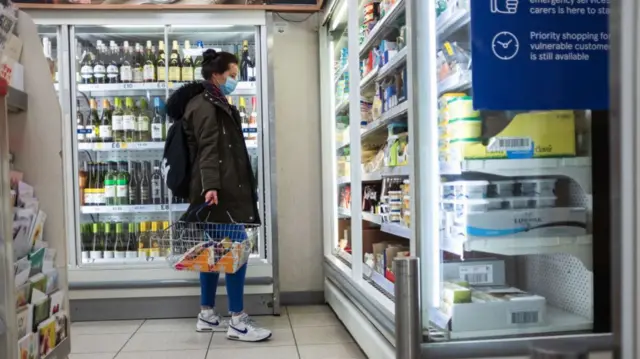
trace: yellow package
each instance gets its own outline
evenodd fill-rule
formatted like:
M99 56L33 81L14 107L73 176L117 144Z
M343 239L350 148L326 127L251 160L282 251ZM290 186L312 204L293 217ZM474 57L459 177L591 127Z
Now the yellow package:
M511 159L557 157L576 156L575 131L575 112L565 111L528 112L516 115L504 128L486 142L486 146L482 143L471 141L451 141L450 145L451 157L461 159L479 159L498 158ZM485 127L491 127L491 121L485 121Z

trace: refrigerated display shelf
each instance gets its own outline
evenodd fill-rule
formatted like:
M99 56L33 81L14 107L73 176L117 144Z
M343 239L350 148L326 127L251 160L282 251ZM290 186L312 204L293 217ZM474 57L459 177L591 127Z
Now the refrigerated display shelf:
M436 21L436 35L439 42L443 42L450 36L465 27L470 23L470 14L469 10L452 7L438 17Z
M368 50L374 46L375 42L382 38L386 34L394 29L392 23L398 19L405 11L405 0L398 0L389 11L374 27L365 39L361 45L359 53L360 57L364 56Z
M380 172L373 172L371 173L363 173L361 177L362 182L378 181L382 180L382 173Z
M457 72L452 74L438 83L438 94L440 95L447 92L460 91L465 91L471 89L472 73L471 71L465 71L461 72Z
M395 300L395 284L387 279L384 275L374 270L370 266L363 262L363 275L376 287L391 300Z
M575 332L593 330L593 322L587 318L573 314L553 306L546 305L546 324L538 326L525 326L502 329L471 331L449 331L449 316L436 308L429 309L429 317L431 324L437 328L447 332L451 339L473 339L510 336L519 335L544 334L567 332Z
M109 206L81 206L81 213L85 214L89 214L134 213L148 213L173 211L178 212L185 212L190 204L159 204L157 205L131 205Z
M406 63L408 48L409 47L405 46L383 66L379 69L378 74L378 79L380 80L390 75L397 69Z
M334 78L334 83L337 83L340 79L345 73L348 69L348 63L347 63L335 73Z
M396 166L394 167L385 167L380 171L368 173L363 173L361 177L361 182L368 182L379 181L383 179L383 177L394 177L409 176L410 166ZM350 176L342 176L337 179L338 186L339 185L351 182Z
M408 102L405 101L390 109L381 115L380 118L367 124L362 130L361 137L364 138L368 136L374 132L387 126L388 124L404 115L408 113Z
M147 264L151 262L163 264L166 263L166 257L137 257L135 258L101 258L91 259L83 258L81 262L85 265L102 265L106 264L111 265L124 265Z
M78 91L83 92L115 92L129 90L143 90L148 91L163 90L167 88L172 89L177 89L188 82L149 82L147 83L116 83L94 84L78 84L77 87ZM236 90L230 96L255 95L256 93L256 83L254 82L242 81L237 84ZM54 84L54 89L59 90L59 84Z
M503 176L521 177L530 176L566 176L577 182L586 193L591 193L591 161L590 157L573 157L569 158L544 158L522 159L498 159L476 160L465 160L460 163L460 172L477 172ZM453 173L442 173L445 174L460 174L455 172Z
M78 143L78 150L101 151L133 150L143 150L164 149L165 143L164 141L159 141L157 142L115 142L93 143Z
M381 227L381 231L387 233L400 237L408 239L412 238L411 237L411 230L410 228L398 223L382 223Z
M382 225L382 216L378 214L369 213L367 212L362 212L362 219L372 223L380 225L381 223Z
M465 252L475 251L506 256L549 254L563 253L572 255L581 260L587 269L592 267L592 235L585 235L583 236L557 237L539 237L527 238L497 237L482 239L466 239L462 237L452 238L442 240L442 250L463 256Z
M339 207L338 210L338 215L344 217L349 217L351 216L351 212L350 209L344 208L343 207Z
M343 177L338 177L337 182L338 186L339 185L350 183L350 177L348 176L341 176Z
M410 166L396 166L392 167L385 167L381 173L382 177L392 177L409 176L410 174Z
M367 74L362 78L360 86L361 90L363 90L375 83L375 81L378 76L379 70L377 67L373 69Z

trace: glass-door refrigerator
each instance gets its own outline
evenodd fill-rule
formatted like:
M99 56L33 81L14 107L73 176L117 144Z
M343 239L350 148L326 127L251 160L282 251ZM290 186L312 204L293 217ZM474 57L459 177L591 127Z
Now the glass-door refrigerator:
M264 11L245 14L193 14L187 17L166 13L159 19L119 12L76 21L72 13L60 13L55 19L34 14L35 20L40 23L44 47L51 43L58 53L56 84L64 108L67 133L63 134L68 165L65 172L65 189L68 194L67 211L70 290L110 290L118 296L127 297L126 291L143 288L162 289L165 296L185 292L196 296L197 273L173 270L165 259L171 252L166 240L171 237L173 226L189 207L185 200L172 196L165 183L162 159L167 133L175 120L166 115L165 105L173 91L190 82L201 81L202 52L208 48L233 53L239 60L238 87L227 99L240 110L245 140L257 185L258 204L264 225L259 229L250 256L247 282L257 286L256 293L266 299L256 301L257 311L273 313L273 273L269 216L269 195L265 196L270 154L266 113L269 99L266 83L266 20ZM51 37L53 29L64 36Z

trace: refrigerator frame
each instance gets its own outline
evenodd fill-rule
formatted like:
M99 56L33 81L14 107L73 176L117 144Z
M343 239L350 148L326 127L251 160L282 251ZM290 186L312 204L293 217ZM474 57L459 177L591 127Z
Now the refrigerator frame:
M261 71L256 83L256 96L261 113L259 125L262 132L258 146L259 160L258 182L261 186L259 207L264 217L261 235L265 238L259 251L261 258L250 258L247 276L247 294L271 295L274 315L280 312L277 271L278 265L277 214L277 190L272 186L276 183L275 116L275 107L273 81L273 68L269 60L271 56L273 24L272 15L260 10L216 11L171 11L153 12L121 11L82 11L83 17L77 17L78 12L73 10L58 11L32 10L28 13L38 25L56 26L58 34L68 32L68 37L59 42L58 50L60 81L60 99L63 104L63 118L70 119L64 124L63 155L69 161L65 163L65 224L76 235L67 239L69 254L69 282L72 299L101 298L99 292L105 297L139 297L145 293L136 294L134 288L163 288L163 292L148 291L149 295L177 296L185 290L179 288L196 286L199 281L195 274L172 271L164 261L139 265L80 265L79 237L80 209L75 200L79 193L74 167L78 162L77 140L73 133L71 119L75 113L75 99L70 99L70 94L77 93L77 85L75 81L75 61L68 60L75 58L75 26L90 25L152 25L165 27L165 42L169 36L168 28L172 25L217 24L224 25L255 26L256 65ZM126 293L117 290L130 288ZM219 294L225 293L224 288L220 288ZM220 283L225 283L222 277Z

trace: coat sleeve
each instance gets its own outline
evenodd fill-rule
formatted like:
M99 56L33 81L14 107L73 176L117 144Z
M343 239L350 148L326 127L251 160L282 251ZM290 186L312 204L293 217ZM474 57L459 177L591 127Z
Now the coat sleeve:
M199 156L199 167L202 184L203 194L210 190L221 190L220 173L219 142L221 129L214 109L209 106L198 106L192 114L192 118Z

